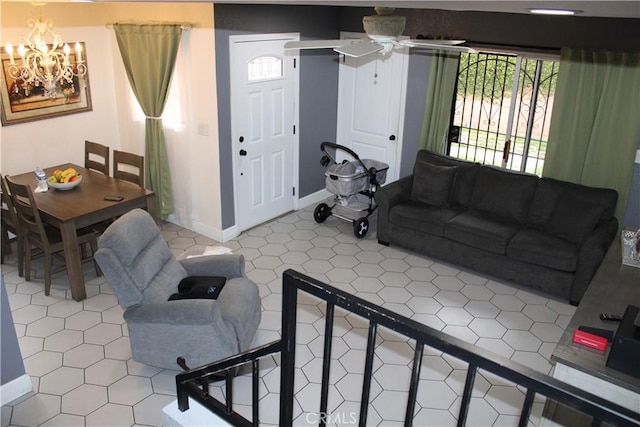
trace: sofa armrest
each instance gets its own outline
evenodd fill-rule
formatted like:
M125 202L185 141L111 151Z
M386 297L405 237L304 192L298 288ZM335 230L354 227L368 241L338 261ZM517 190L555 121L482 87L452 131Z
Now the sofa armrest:
M387 244L390 242L388 230L389 216L391 208L396 205L405 201L409 200L413 183L413 175L409 175L378 189L374 196L378 207L378 216L377 237L379 242Z
M190 276L223 276L229 279L236 277L245 277L245 260L243 255L230 254L224 255L212 255L187 258L179 261Z
M570 297L570 302L575 303L579 303L602 262L618 231L618 222L615 217L605 222L600 223L583 244L580 250L578 260L574 282L572 286Z

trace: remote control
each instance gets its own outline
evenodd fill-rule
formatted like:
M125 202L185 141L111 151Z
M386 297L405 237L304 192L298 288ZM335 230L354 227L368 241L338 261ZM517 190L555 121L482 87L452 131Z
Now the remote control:
M623 316L621 315L615 314L601 313L600 315L600 319L606 321L622 321Z

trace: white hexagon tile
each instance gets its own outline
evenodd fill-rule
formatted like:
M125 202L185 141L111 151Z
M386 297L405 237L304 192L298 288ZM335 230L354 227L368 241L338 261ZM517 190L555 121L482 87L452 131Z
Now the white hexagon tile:
M574 307L545 295L398 248L379 245L375 237L375 215L368 235L360 241L353 236L351 225L332 216L320 225L313 221L313 206L250 229L231 241L222 244L171 223L161 223L162 234L175 255L203 252L207 246L225 246L245 256L247 275L258 284L262 301L262 321L253 344L263 344L278 338L281 326L281 275L289 267L404 315L433 328L548 374L550 353L574 311ZM105 426L161 425L161 409L175 398L174 376L179 372L145 366L132 360L122 311L104 278L97 278L92 268L85 268L88 298L80 303L71 300L66 274L54 275L51 296L43 296L42 261L34 261L32 279L29 283L17 275L15 252L1 266L27 374L31 375L35 391L2 407L2 427L52 425ZM331 364L329 406L334 416L327 419L332 426L359 417L368 323L362 318L336 309ZM414 349L411 342L391 331L379 330L373 366L367 424L385 426L402 424ZM296 425L316 425L321 377L325 304L310 297L299 298L294 415ZM414 416L414 425L455 425L463 389L466 364L428 348L424 354ZM524 396L521 390L484 372L478 372L468 419L479 425L516 425L516 411ZM261 360L260 399L260 425L278 425L279 358ZM249 374L241 374L234 382L236 410L251 417ZM542 411L543 401L536 400L531 425L535 425ZM224 396L224 388L214 383L210 392L215 396Z

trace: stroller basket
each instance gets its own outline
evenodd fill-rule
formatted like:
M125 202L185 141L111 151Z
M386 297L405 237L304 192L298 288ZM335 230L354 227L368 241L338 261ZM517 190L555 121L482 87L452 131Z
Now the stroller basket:
M385 183L388 169L388 165L382 162L371 159L361 159L361 161L352 161L341 164L336 164L329 166L325 172L326 179L325 186L328 191L334 195L347 196L356 194L360 192L368 190L370 184L374 184L379 186ZM374 176L375 182L371 183L368 172L362 168L362 163Z

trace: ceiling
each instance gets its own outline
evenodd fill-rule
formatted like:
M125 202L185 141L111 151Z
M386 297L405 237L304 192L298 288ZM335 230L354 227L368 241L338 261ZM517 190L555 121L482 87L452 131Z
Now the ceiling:
M500 0L496 1L474 0L387 0L383 1L369 0L219 0L155 0L160 2L176 3L187 2L197 3L201 2L212 3L245 4L277 4L342 6L365 7L384 6L400 8L435 9L462 11L496 12L530 14L529 10L533 8L568 9L580 11L576 16L591 17L634 18L640 18L640 0L583 0L575 1L553 0ZM46 0L51 3L62 2L92 2L109 3L115 0ZM117 0L115 1L133 2L154 1L154 0ZM33 3L34 0L7 0Z
M581 11L577 16L627 18L640 18L640 0L606 1L596 1L592 0L580 1L570 1L554 0L550 1L534 0L489 1L479 0L451 0L447 1L427 0L390 0L382 1L360 0L271 0L224 0L219 3L303 4L316 5L355 6L363 7L388 6L400 8L441 9L445 10L468 11L500 12L507 13L530 13L528 9L535 8L568 9Z

